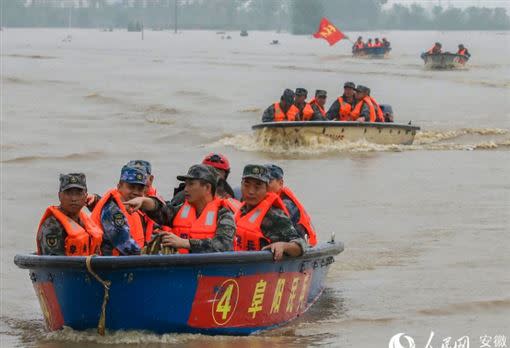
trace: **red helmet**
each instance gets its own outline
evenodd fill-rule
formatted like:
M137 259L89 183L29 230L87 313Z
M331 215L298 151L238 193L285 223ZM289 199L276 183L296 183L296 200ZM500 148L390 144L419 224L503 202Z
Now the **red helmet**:
M219 153L211 153L206 156L202 162L202 164L208 165L218 169L225 170L228 174L230 171L230 165L228 159L223 155Z

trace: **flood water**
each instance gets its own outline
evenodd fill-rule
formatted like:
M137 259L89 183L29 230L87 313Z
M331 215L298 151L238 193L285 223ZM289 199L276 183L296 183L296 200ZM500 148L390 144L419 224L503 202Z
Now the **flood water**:
M2 96L1 107L1 302L0 339L2 347L87 347L141 345L145 347L195 347L280 346L387 347L391 337L400 332L413 337L417 347L425 347L433 331L432 347L439 347L448 336L452 342L467 335L473 348L481 345L480 336L506 336L510 344L510 252L510 32L407 32L361 33L365 36L387 36L394 48L387 60L354 59L350 55L350 43L345 40L330 48L326 42L302 36L251 31L245 39L234 32L230 41L211 31L186 31L178 34L146 30L143 42L140 34L118 31L5 28L1 33ZM140 332L114 333L102 338L92 332L63 331L48 334L27 271L14 267L14 254L33 252L37 225L46 206L57 203L58 173L82 171L86 173L90 192L102 193L117 183L121 166L132 158L152 161L156 188L168 199L176 183L176 178L212 150L227 154L233 167L230 181L235 187L245 164L275 162L284 168L286 182L297 194L308 209L321 240L329 239L332 231L346 246L331 268L323 296L303 317L283 327L246 338L191 335L156 335ZM278 99L284 88L327 89L329 105L340 93L345 80L369 86L377 101L393 105L397 121L422 126L412 146L380 146L363 143L339 144L318 141L310 146L269 146L258 143L249 128L260 121L263 110ZM452 51L462 42L473 55L465 71L425 71L419 55L437 41L441 41L444 49ZM281 45L268 45L277 38ZM359 33L347 33L355 39Z

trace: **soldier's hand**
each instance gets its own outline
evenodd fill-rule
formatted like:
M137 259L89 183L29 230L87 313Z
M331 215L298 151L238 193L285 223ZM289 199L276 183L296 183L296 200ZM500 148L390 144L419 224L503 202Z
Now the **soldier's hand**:
M283 257L287 242L276 242L262 248L262 250L269 250L272 252L274 261L280 261Z
M172 233L165 233L162 237L161 241L163 246L168 247L179 248L190 249L190 244L188 239L181 238Z
M143 205L145 197L137 197L128 201L124 202L124 204L129 213L132 213L140 209Z

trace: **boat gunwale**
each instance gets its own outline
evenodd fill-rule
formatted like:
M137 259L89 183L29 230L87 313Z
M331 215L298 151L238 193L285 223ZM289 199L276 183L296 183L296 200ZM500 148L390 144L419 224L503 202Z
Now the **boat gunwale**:
M273 262L272 252L268 251L252 252L254 251L236 251L234 252L224 252L214 253L192 254L152 255L122 256L97 256L92 258L91 263L94 270L111 270L131 268L148 268L182 266L207 266L213 264L240 264L266 262ZM56 256L28 254L17 254L14 258L14 262L19 268L28 269L60 268L69 269L86 269L86 256ZM326 242L307 250L304 255L297 257L284 257L283 261L306 261L317 258L336 255L340 253L344 250L344 245L340 242Z
M417 131L421 129L419 126L409 125L397 123L371 122L338 121L284 121L282 122L265 122L254 125L252 127L253 130L266 128L289 128L293 127L306 128L320 127L318 128L329 127L366 127L380 129L388 128L393 129L401 129L413 131Z

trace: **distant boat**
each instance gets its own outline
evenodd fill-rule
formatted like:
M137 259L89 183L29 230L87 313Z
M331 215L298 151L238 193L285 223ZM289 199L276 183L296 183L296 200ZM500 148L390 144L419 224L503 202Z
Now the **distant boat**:
M466 64L469 59L469 57L462 55L446 52L444 53L434 54L424 53L420 56L424 60L425 68L429 69L438 70L445 70L460 69L464 68Z
M354 57L363 58L373 58L377 59L386 58L389 56L389 52L391 51L391 47L365 47L365 48L353 51L353 55Z
M397 144L404 145L411 145L417 132L421 128L410 124L386 123L373 122L368 123L354 122L326 121L297 121L289 122L267 122L254 125L252 128L256 133L257 137L262 137L270 143L284 142L294 143L298 143L310 136L319 136L329 138L335 141L342 142L351 142L364 141L376 144L387 145Z
M240 35L241 37L245 37L248 36L248 32L245 30L241 30Z

